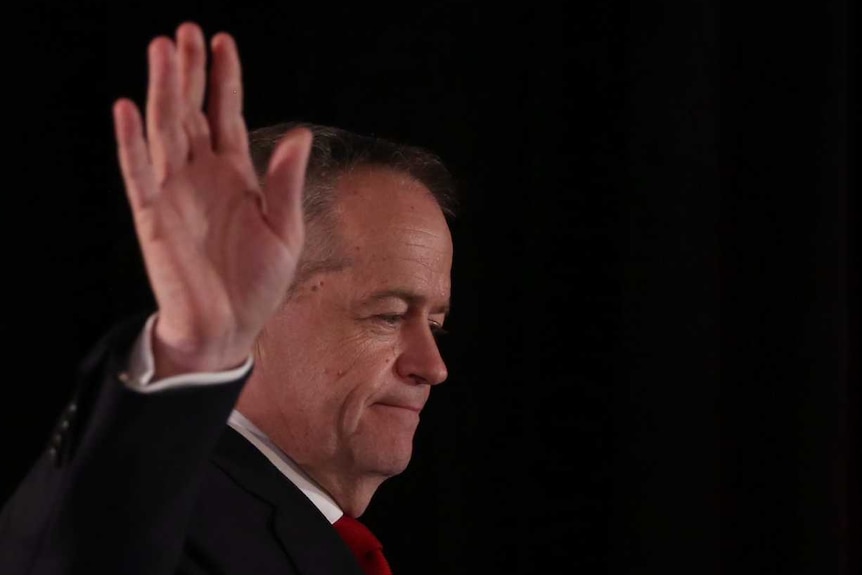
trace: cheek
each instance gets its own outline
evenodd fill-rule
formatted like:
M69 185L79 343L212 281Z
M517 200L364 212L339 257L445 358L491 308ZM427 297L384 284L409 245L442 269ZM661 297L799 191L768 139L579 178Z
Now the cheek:
M328 374L330 378L329 385L331 390L341 397L342 404L340 409L346 426L350 428L355 427L365 410L379 398L388 393L389 389L397 379L393 371L395 356L390 345L376 346L368 344L352 350L344 356L345 361L334 371Z
M397 380L394 370L398 352L397 338L395 333L377 334L368 332L363 325L349 321L329 322L325 326L320 324L322 314L295 314L286 318L280 328L264 336L261 347L260 368L266 372L270 383L277 386L276 392L282 409L295 417L304 417L313 413L356 424L366 406L387 391L387 387Z
M388 342L366 337L356 337L349 340L344 340L335 348L337 351L329 355L329 361L325 370L328 376L336 379L335 385L349 387L358 390L364 390L369 393L384 385L391 379L388 375L392 369L396 356L396 347Z

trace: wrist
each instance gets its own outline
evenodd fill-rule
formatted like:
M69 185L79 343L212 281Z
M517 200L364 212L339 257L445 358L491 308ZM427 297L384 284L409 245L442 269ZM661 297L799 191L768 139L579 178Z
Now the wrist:
M154 380L189 373L221 372L239 367L248 359L252 348L251 342L243 343L233 334L197 336L175 332L157 318L152 334L152 346L154 365Z

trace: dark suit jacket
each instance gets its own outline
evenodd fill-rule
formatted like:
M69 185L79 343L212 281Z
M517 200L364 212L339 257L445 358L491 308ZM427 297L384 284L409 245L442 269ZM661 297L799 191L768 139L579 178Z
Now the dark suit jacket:
M0 574L5 575L113 574L130 575L206 574L362 575L361 570L339 535L317 508L252 445L225 424L245 380L219 385L185 388L144 395L127 389L119 379L134 339L144 324L141 317L113 329L84 361L73 396L60 418L47 448L0 513Z

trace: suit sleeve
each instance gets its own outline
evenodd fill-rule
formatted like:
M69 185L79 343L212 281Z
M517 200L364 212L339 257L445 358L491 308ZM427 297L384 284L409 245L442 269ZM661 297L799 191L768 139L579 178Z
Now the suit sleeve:
M203 471L248 375L226 384L170 389L146 395L130 389L120 380L132 345L146 318L137 318L115 328L95 348L82 364L73 396L60 417L48 446L0 513L0 572L4 575L59 575L83 573L121 573L127 575L161 575L175 572Z

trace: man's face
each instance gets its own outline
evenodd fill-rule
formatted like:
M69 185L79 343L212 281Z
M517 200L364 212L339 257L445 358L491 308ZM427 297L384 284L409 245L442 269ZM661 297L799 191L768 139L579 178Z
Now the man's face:
M448 372L436 345L434 331L442 327L449 304L453 242L441 209L425 187L406 176L386 170L369 168L343 175L338 183L336 211L341 248L350 263L343 269L316 274L297 287L289 301L269 323L259 341L257 364L250 383L253 401L269 403L253 410L265 413L265 432L321 484L375 476L381 480L405 470L411 456L414 433L432 386L445 380Z

